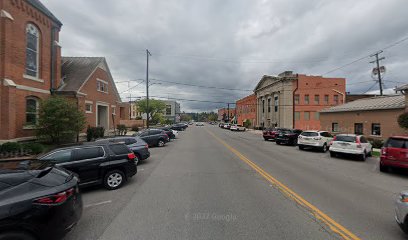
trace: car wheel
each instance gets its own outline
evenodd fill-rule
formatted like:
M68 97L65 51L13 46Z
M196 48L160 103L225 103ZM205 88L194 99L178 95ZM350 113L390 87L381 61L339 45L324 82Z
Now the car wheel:
M380 173L381 172L388 172L388 167L383 165L383 163L382 165L380 161L379 166Z
M337 154L335 152L331 151L330 152L330 157L334 157L333 158L337 156Z
M325 152L323 153L327 152L328 148L327 149L327 144L325 143L322 148L322 152Z
M304 147L302 145L298 145L299 150L304 150Z
M360 159L361 161L365 161L367 157L367 155L365 151L364 150L363 154L360 155Z
M118 170L112 170L105 174L104 181L104 185L106 189L110 190L114 190L119 188L122 186L126 179L124 174L122 171Z
M135 165L139 165L141 160L140 156L137 154L135 154L135 159L134 160L137 164Z
M30 234L22 231L20 232L15 231L11 231L9 232L5 232L0 234L0 240L35 240L36 238Z
M266 141L268 141L268 139L266 138L263 139Z
M165 144L164 140L160 139L159 141L158 139L157 146L159 147L163 147Z
M280 145L280 141L276 141L278 140L275 141L277 145Z

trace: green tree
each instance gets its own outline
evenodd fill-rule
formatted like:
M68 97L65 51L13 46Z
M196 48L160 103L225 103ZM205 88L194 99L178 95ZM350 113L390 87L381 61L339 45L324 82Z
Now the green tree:
M149 99L149 122L153 123L151 124L159 123L162 117L163 110L166 108L166 104L163 101L154 99ZM143 113L147 113L147 103L146 99L142 99L144 100L137 101L137 107L139 111Z
M246 120L243 124L245 128L250 128L252 123L251 122L249 119L246 119Z
M188 114L183 113L182 115L181 113L180 120L180 121L184 122L188 122L192 120L192 116Z
M402 114L398 117L398 123L401 128L408 129L408 112L406 112Z
M71 101L66 98L61 97L57 96L53 96L45 100L41 101L39 111L39 117L37 133L38 137L57 144L64 141L72 141L77 134L85 128L86 123L85 118L84 111L78 108L75 102Z

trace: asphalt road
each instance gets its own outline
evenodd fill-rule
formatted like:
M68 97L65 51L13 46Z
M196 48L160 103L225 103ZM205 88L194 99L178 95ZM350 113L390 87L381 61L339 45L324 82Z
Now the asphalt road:
M302 151L290 146L279 146L272 142L264 142L261 136L248 132L232 132L212 126L201 127L192 126L179 134L179 138L162 148L151 149L152 157L139 166L137 175L121 189L114 191L108 191L98 187L82 190L85 207L82 219L73 231L68 234L66 239L343 239L347 237L351 239L407 239L394 221L393 203L398 192L408 188L406 173L380 173L378 169L378 160L370 157L366 162L337 158L330 158L328 154L311 151ZM340 229L355 235L344 235L336 233ZM279 181L282 186L274 184L271 179ZM330 221L334 221L338 225L334 226ZM313 208L306 206L310 203Z

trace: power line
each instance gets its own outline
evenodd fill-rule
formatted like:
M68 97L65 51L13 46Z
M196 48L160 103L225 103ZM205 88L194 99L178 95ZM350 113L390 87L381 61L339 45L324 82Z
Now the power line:
M253 90L246 89L242 89L226 88L221 87L207 86L191 84L184 83L178 82L170 81L155 79L151 79L151 81L155 81L168 83L172 83L172 84L188 86L204 88L215 89L225 90L238 91L250 91L252 92Z

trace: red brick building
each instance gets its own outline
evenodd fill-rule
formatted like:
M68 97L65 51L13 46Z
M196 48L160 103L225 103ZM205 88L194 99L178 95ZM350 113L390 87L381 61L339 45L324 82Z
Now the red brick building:
M256 123L256 108L257 110L256 103L256 96L257 95L253 94L236 101L236 112L237 122L238 124L243 125L246 120L250 120L251 124L252 125L249 126L254 127Z
M333 106L343 104L345 100L345 78L328 78L320 76L309 76L302 74L295 74L290 71L281 73L277 76L263 76L254 91L257 98L257 127L275 127L296 128L305 130L310 129L321 129L319 112L323 109Z
M218 121L229 122L230 119L232 121L236 114L235 109L236 108L220 108L222 109L218 109ZM228 111L230 116L228 119Z
M0 108L0 140L21 140L32 138L35 134L35 126L38 120L39 99L46 99L53 93L66 90L65 86L71 86L74 81L83 82L82 79L67 78L66 81L62 81L61 70L61 48L59 42L59 34L62 24L39 0L0 0ZM84 81L84 84L78 91L77 97L86 100L94 98L94 107L98 106L96 101L108 102L111 109L112 105L120 106L118 96L105 61L103 59L94 70L93 75L87 76L88 81ZM109 101L101 97L96 87L92 90L93 78L99 78L111 85L109 95ZM95 122L92 115L88 115L89 124ZM71 68L70 73L82 70ZM79 101L82 108L86 106Z

